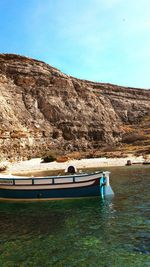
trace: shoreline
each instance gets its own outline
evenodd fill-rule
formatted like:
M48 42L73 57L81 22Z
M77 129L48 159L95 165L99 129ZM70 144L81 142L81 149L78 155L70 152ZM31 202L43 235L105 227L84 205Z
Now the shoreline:
M55 162L57 161L46 163L42 163L41 158L36 158L29 160L12 163L11 163L6 162L8 167L6 171L9 175L9 173L16 173L14 174L21 173L39 172L50 171L64 171L71 165L73 165L77 170L80 169L97 168L114 167L125 166L128 160L130 160L132 164L142 164L145 160L142 156L136 157L132 155L124 158L104 158L106 157L100 158L95 158L85 159L75 160L71 159L65 162Z

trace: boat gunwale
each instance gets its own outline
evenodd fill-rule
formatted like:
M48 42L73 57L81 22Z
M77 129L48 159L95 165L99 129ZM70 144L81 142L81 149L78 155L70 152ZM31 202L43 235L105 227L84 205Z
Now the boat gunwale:
M59 179L63 178L61 179L73 178L77 178L96 175L99 174L103 174L106 172L101 171L99 172L88 173L80 174L64 175L50 176L36 177L20 176L13 176L12 174L12 178L10 173L10 177L8 174L8 177L1 177L0 175L0 180L35 180L50 179ZM3 175L6 176L6 174Z
M28 188L35 186L33 187L48 186L52 186L54 187L63 185L82 184L90 182L94 182L90 185L93 185L98 182L96 181L98 180L102 177L97 177L93 179L89 179L84 181L75 181L75 179L72 180L74 181L62 183L55 183L55 182L44 184L33 184L35 183L29 184L13 184L15 183L7 184L0 184L0 188L3 189L6 187L10 186L11 187L25 187L23 186L30 187Z
M32 184L28 185L24 184L16 185L12 184L8 185L6 184L1 186L0 184L0 189L5 190L5 189L16 190L20 187L20 190L52 190L68 189L79 188L84 188L98 185L100 183L98 183L100 178L95 178L95 179L83 181L71 183L51 184ZM69 185L74 185L72 184L76 185L73 187L69 187ZM11 187L19 187L16 189ZM42 188L37 188L40 187ZM81 185L78 185L79 184ZM67 187L64 187L65 186ZM34 187L36 188L33 188ZM49 188L50 187L52 188Z

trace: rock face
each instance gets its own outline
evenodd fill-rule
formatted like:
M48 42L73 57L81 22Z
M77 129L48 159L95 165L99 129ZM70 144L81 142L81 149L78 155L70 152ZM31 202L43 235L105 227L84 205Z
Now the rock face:
M59 149L62 151L76 150L99 149L107 144L110 145L121 142L125 131L125 125L131 125L136 124L141 121L144 116L149 116L150 112L150 90L127 88L110 84L97 83L89 81L77 79L64 74L58 70L42 62L18 55L8 54L0 54L0 141L1 157L6 158L29 157L40 156L46 151L53 149Z

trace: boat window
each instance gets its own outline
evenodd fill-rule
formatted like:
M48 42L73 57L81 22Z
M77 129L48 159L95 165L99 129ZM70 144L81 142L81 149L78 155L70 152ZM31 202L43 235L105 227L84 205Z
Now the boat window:
M31 185L32 184L32 180L30 179L21 179L23 180L19 179L15 179L15 185Z
M34 183L35 185L40 184L52 184L52 179L34 179Z
M69 178L62 178L64 179L60 178L55 179L55 184L61 183L65 184L63 183L72 183L73 181L73 177Z

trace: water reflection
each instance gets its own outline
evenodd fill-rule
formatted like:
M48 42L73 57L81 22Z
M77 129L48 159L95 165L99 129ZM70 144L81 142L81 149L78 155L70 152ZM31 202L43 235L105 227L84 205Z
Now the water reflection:
M149 217L149 178L150 168L140 169L123 168L117 169L115 168L111 170L111 182L115 195L112 199L107 199L103 200L99 198L84 199L64 201L60 201L27 203L0 203L0 258L1 266L37 266L107 266L124 267L131 266L138 267L149 266L149 241L148 230L150 230Z

